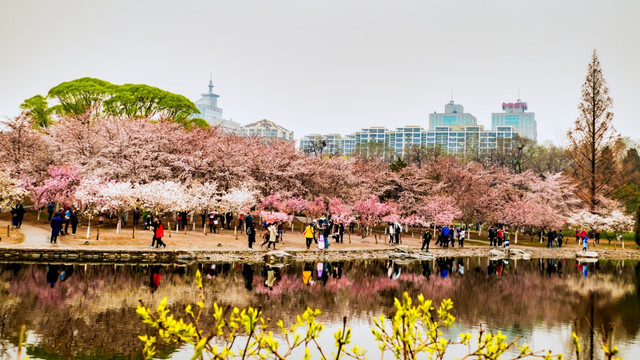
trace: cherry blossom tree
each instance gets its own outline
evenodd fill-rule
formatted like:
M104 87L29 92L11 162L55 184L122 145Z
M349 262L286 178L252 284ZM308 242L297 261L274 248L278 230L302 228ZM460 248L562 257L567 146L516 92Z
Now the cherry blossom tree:
M86 239L90 238L91 221L92 217L99 213L103 205L103 200L101 195L101 191L107 182L103 179L98 177L91 177L89 178L84 178L76 188L73 196L74 200L73 207L78 211L78 215L87 217L88 218Z
M57 204L70 205L74 202L73 196L74 196L76 188L81 182L81 175L79 170L73 166L69 165L60 166L52 165L47 168L48 177L39 185L34 187L32 191L41 194L40 201L47 203L53 202Z
M327 209L327 205L326 204L323 196L318 196L313 201L309 201L306 210L306 216L313 218L317 218L326 213Z
M625 213L621 207L612 211L602 221L604 230L614 233L619 243L623 232L632 230L634 226L635 222L632 216ZM611 240L609 237L609 244Z
M135 205L136 193L131 183L127 182L115 182L111 181L104 184L98 191L98 197L100 200L99 212L115 213L118 219L116 229L116 233L119 233L121 228L121 221L123 214Z
M264 210L271 211L281 210L279 209L282 205L282 196L278 193L273 193L275 194L271 194L264 198L260 200L259 208Z
M334 198L329 200L328 209L334 219L347 224L351 223L355 221L355 217L353 216L351 207L343 203L342 199L338 198Z
M368 227L374 226L380 223L383 219L385 217L391 214L392 208L389 204L381 202L375 197L371 197L367 200L363 201L356 201L353 207L353 213L360 223ZM366 236L366 232L364 232L362 237Z
M222 196L220 202L220 208L225 212L230 212L238 216L242 213L248 213L251 207L256 204L257 191L244 186L241 187L232 189ZM237 223L234 231L237 235Z
M154 181L147 184L137 184L134 188L134 192L136 193L141 205L145 208L158 215L162 215L170 212L181 211L185 210L189 207L188 202L188 193L187 189L183 184L171 181Z
M207 214L214 210L220 209L220 203L222 195L216 182L208 182L202 183L198 182L196 183L192 183L188 189L187 200L187 207L190 211ZM203 231L206 235L206 222L203 222Z
M289 222L291 221L293 216L282 212L276 211L265 211L263 210L258 212L259 216L268 223L271 223L279 221L285 222Z
M14 177L7 171L0 171L0 213L6 209L11 208L23 201L28 192L23 186L19 180Z

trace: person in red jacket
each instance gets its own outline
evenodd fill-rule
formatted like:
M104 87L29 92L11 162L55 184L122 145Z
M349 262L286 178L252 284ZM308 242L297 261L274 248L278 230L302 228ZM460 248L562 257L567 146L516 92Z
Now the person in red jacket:
M161 221L156 215L153 220L152 226L153 228L153 234L152 245L151 243L150 248L154 248L154 242L156 246L156 248L162 247L166 248L166 244L162 241L162 237L164 237L164 235L163 226Z

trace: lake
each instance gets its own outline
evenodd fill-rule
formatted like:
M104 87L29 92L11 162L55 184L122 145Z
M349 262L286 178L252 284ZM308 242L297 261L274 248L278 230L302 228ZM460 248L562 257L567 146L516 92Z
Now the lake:
M531 345L534 350L550 349L572 359L571 333L576 321L586 359L602 359L602 353L597 341L602 324L614 323L614 342L620 349L620 357L632 360L640 349L640 266L637 261L605 260L583 264L573 259L545 259L494 261L484 258L444 258L431 261L417 261L403 264L380 260L322 263L292 263L274 271L272 282L265 285L269 269L262 264L225 263L180 265L28 264L0 264L0 357L15 357L18 329L22 323L27 327L26 355L34 359L94 358L98 359L139 358L142 344L137 337L148 331L134 312L140 298L153 309L166 295L172 313L183 315L185 306L196 302L198 293L194 281L196 270L201 270L208 302L241 307L262 306L265 317L284 320L288 324L308 307L322 309L319 320L326 325L321 342L333 350L333 332L342 325L343 315L355 332L352 343L368 348L368 358L379 358L379 351L369 330L372 316L393 315L393 297L401 297L404 291L415 297L419 293L437 302L444 298L453 299L456 322L447 335L456 339L462 330L476 335L481 327L501 331L510 338L521 336L519 343ZM179 359L189 358L189 348L161 347L159 357ZM447 358L463 355L464 347L453 347ZM312 281L306 285L303 281L304 270L312 272ZM591 340L589 323L593 323L598 330ZM393 358L388 352L384 358Z

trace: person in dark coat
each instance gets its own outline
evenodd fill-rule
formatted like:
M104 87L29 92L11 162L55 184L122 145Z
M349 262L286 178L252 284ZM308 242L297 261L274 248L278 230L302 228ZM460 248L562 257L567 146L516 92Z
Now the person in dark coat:
M16 210L16 227L19 228L20 228L24 218L26 211L21 203Z
M57 243L57 238L59 235L62 229L63 223L60 212L57 212L52 219L50 224L52 232L51 234L50 243Z
M77 210L72 210L70 216L70 221L72 228L72 235L75 235L79 221L78 219Z
M432 237L432 235L429 228L427 228L424 233L422 238L423 238L422 246L421 247L421 251L424 251L426 245L426 252L429 252L429 247Z
M15 228L17 228L17 207L12 207L10 211L12 218L12 226Z
M251 224L247 226L246 233L246 234L248 237L248 248L251 250L253 250L253 243L255 243L256 239L255 228L253 223L251 223Z
M186 212L181 212L180 217L181 215L181 227L183 231L185 231L188 224L188 218L187 220L188 213Z
M51 221L53 216L56 205L56 204L52 202L47 205L48 219L48 221Z
M138 207L136 207L133 212L133 226L138 226L140 218L141 218L141 213Z
M231 229L231 223L233 219L233 213L231 212L227 212L225 216L226 216L226 219L227 227L230 231Z

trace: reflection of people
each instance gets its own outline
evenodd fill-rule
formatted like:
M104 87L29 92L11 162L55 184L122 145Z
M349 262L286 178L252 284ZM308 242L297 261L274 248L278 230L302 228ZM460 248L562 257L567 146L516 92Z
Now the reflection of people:
M429 261L421 261L422 269L422 275L426 278L428 279L429 278L431 274L431 270Z
M242 273L242 274L244 281L244 285L247 290L251 291L252 289L252 285L254 273L253 269L250 264L243 264Z
M73 274L73 266L69 265L70 266L65 265L61 265L60 268L60 280L64 282L65 281Z
M339 263L335 263L331 264L332 272L332 277L337 280L337 279L341 279L343 270L342 269L344 264L341 262L337 262Z
M309 286L313 283L312 278L312 264L310 263L305 263L303 268L302 277L303 284Z
M401 273L401 269L398 264L397 264L393 261L390 260L387 264L387 274L389 278L394 280L398 278L399 277Z
M159 287L161 278L160 270L160 266L158 265L153 265L149 268L151 268L150 275L150 287L152 292L153 292Z
M588 268L586 263L581 263L579 266L580 269L582 273L582 274L586 279L588 276Z
M275 272L273 268L268 268L267 273L267 279L265 282L265 287L266 285L269 289L273 289L273 285L274 286L276 281Z
M451 258L440 258L437 260L439 275L440 273L441 278L447 278L449 275L453 267L453 259Z
M327 281L328 281L330 269L329 268L329 264L325 262L324 264L323 262L323 273L321 279L323 286L326 285Z
M51 288L53 288L58 279L58 267L55 265L50 264L48 265L47 266L47 270L46 279Z
M490 260L489 262L488 269L488 275L495 275L496 271L496 262L494 260Z

